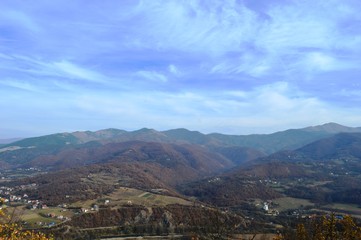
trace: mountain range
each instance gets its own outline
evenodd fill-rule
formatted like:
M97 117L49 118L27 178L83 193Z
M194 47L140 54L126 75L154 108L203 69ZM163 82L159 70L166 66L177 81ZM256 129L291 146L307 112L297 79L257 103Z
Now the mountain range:
M333 123L323 125L297 129L291 129L270 134L236 135L228 135L217 133L205 134L185 129L177 129L162 131L144 128L136 131L127 131L115 129L107 129L94 132L88 131L68 133L62 133L23 139L0 146L1 183L4 188L13 190L12 194L26 196L50 207L71 206L67 211L76 211L77 206L101 205L101 210L84 214L76 214L72 220L64 222L51 230L61 236L65 233L83 233L91 229L115 226L120 230L131 224L137 225L138 230L151 225L160 226L167 231L174 227L192 232L196 227L237 226L238 231L242 228L263 230L271 221L283 225L290 220L287 211L281 214L279 219L268 215L257 206L257 202L273 204L277 199L289 199L314 204L316 209L308 209L300 207L299 211L325 211L322 207L335 203L349 204L353 206L361 203L361 128L352 128ZM107 199L114 201L112 205L104 205ZM164 205L165 199L173 199ZM209 221L210 216L214 216L214 221ZM131 195L131 200L124 201Z
M0 165L2 169L31 168L45 169L48 173L25 181L34 181L38 183L44 198L56 202L49 192L60 186L68 185L68 196L82 196L76 189L86 189L95 196L114 189L114 184L149 190L159 188L165 189L170 194L184 194L198 197L209 203L236 204L243 200L251 197L264 199L278 197L280 193L262 184L257 183L254 179L267 178L279 179L307 177L328 179L330 170L325 171L320 164L328 161L327 165L336 174L349 174L348 177L361 172L361 128L346 127L335 123L298 129L292 129L271 134L247 135L203 134L199 132L182 129L159 131L145 128L131 132L115 129L109 129L93 132L87 131L83 132L63 133L24 139L0 147ZM105 178L109 180L99 184L98 179ZM235 191L241 187L244 191ZM360 181L357 177L353 181Z
M361 133L350 132L336 134L327 138L321 139L294 150L290 150L280 151L268 156L262 157L232 169L233 170L209 178L182 185L179 190L187 195L195 196L202 201L222 206L227 206L240 205L244 200L257 198L264 199L270 199L284 195L304 199L309 199L317 203L327 203L334 202L359 204L361 200ZM265 187L277 184L284 187ZM275 191L277 189L282 191Z
M91 131L67 133L61 133L38 137L22 139L0 147L0 161L2 167L18 167L31 162L39 162L39 158L43 159L51 155L61 155L60 151L77 151L78 155L81 149L89 149L112 143L121 143L135 141L182 145L186 144L196 146L200 149L221 155L237 165L247 161L274 153L281 150L293 150L323 138L328 137L340 132L348 133L353 132L361 132L361 128L355 128L347 127L334 123L329 123L319 126L310 127L299 129L292 129L271 134L235 135L228 135L216 133L210 134L205 134L195 131L190 131L186 129L177 129L165 131L158 131L151 129L144 128L136 131L128 132L123 130L113 129L109 129L92 132ZM73 160L72 164L76 166L83 163ZM92 162L100 162L93 157ZM67 168L71 165L68 160ZM58 160L57 165L62 166ZM49 166L48 163L43 166Z

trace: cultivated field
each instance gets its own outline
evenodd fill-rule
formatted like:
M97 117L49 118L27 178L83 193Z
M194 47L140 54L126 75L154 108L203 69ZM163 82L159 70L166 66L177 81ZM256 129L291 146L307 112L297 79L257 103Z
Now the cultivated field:
M303 208L307 206L314 206L314 204L307 200L303 199L289 197L285 197L281 198L275 199L272 201L279 206L274 207L280 212L289 210L294 209L299 209Z
M129 205L129 204L134 205L142 205L147 207L158 206L165 206L171 204L192 205L192 202L181 198L174 197L153 193L148 192L132 188L121 187L109 195L104 195L100 198L92 200L82 201L77 202L71 205L79 207L90 207L94 204L98 204L101 205L106 203L110 206L114 206Z

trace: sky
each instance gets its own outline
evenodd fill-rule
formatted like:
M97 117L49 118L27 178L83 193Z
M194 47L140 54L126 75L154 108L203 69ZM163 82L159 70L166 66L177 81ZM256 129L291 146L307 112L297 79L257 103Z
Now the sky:
M25 1L21 0L0 0L0 139L16 137L36 136L54 133L111 128L134 130L145 127L160 130L185 128L206 133L217 132L231 134L269 133L282 130L334 122L349 126L361 126L361 4L359 0L192 0L50 0Z

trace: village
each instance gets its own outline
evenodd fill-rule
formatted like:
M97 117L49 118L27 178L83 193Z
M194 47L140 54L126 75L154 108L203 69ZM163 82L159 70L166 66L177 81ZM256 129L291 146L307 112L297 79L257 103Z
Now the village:
M164 192L164 189L152 189L148 192L137 191L126 188L121 188L109 198L103 198L92 201L80 202L74 204L62 203L55 206L49 206L43 201L30 193L38 188L37 184L33 183L13 186L6 183L19 177L26 173L37 174L42 170L31 168L27 169L17 169L12 172L10 171L0 173L0 181L5 184L0 185L0 197L3 203L2 208L6 208L7 212L15 213L19 222L21 222L24 228L49 228L57 226L71 220L76 215L98 212L100 208L122 205L132 205L134 199L139 199L133 203L143 204L145 198L149 200L149 196L155 196ZM255 219L260 218L267 219L271 229L281 227L278 220L288 218L313 218L324 212L316 211L314 203L304 199L293 198L289 197L283 197L276 199L254 199L249 201L249 204L254 206L253 210L245 213L246 219ZM290 185L302 185L315 184L315 182L309 182L305 179L301 178L297 178L287 181L278 179L266 178L253 178L255 179L244 180L251 184L263 184L280 191ZM222 180L219 176L207 181L212 184L221 182ZM327 183L322 181L316 183L320 185ZM337 217L342 219L342 214L338 214ZM71 196L64 195L65 200Z
M5 186L0 186L0 199L1 203L0 208L6 212L11 213L13 220L17 221L21 221L22 225L26 228L52 227L54 226L71 220L74 215L99 211L99 204L93 204L88 208L76 206L72 206L68 204L63 203L56 206L49 206L41 200L34 198L30 198L28 194L26 193L19 194L19 192L23 192L35 190L38 186L34 183L31 184L21 185L15 187ZM21 173L25 171L38 171L38 169L30 168L32 169L17 169L16 172L12 171L8 171L4 173L0 173L0 178L4 184L9 179L14 179L18 176L19 172ZM110 203L110 199L106 199L99 203L105 206Z

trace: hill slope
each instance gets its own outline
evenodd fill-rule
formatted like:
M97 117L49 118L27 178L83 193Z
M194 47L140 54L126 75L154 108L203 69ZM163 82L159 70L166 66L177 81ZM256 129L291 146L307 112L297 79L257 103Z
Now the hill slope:
M63 151L76 148L80 145L87 144L94 147L111 143L135 141L166 143L200 145L231 160L235 165L272 153L282 150L291 150L296 149L317 140L331 136L339 132L360 132L361 128L351 128L332 123L324 125L299 129L292 129L271 134L239 135L209 134L205 134L195 131L190 131L186 129L177 129L160 132L155 130L146 128L131 132L115 129L107 129L94 132L87 131L83 132L65 133L61 133L38 137L25 139L8 144L4 146L0 146L0 165L6 167L17 167L32 161L42 156L56 155Z
M38 157L27 163L26 166L33 167L51 167L59 169L87 165L96 163L119 162L139 162L156 163L160 165L171 169L176 168L180 172L184 171L190 175L207 174L224 170L234 166L231 161L216 153L209 152L201 146L185 144L172 144L135 141L130 142L110 143L103 145L85 144L59 152L55 154L51 154Z
M205 180L183 185L180 189L184 194L197 196L203 201L222 206L230 206L241 203L242 201L253 198L269 199L283 195L300 198L306 198L318 203L332 202L351 203L357 204L361 202L361 133L340 133L330 137L319 140L293 151L283 151L255 160L244 166L235 169L229 172Z

